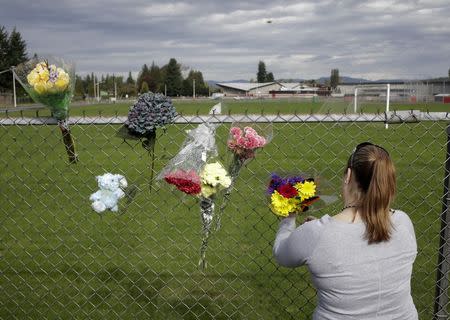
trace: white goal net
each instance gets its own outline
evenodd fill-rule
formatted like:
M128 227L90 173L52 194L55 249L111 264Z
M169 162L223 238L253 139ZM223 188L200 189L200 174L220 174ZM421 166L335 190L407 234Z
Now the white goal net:
M354 97L353 112L358 113L365 113L384 112L388 112L390 107L390 84L381 84L377 85L365 85L357 86L354 90Z

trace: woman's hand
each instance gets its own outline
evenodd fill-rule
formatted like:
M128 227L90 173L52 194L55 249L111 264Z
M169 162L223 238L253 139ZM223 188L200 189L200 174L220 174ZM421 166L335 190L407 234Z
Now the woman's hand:
M318 219L317 218L313 216L306 216L304 219L303 223L305 223L311 221Z

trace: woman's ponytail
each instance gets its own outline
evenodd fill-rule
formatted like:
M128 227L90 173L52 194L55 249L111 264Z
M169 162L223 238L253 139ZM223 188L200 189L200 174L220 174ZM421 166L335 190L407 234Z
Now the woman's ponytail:
M373 145L363 147L354 158L355 165L353 172L361 190L361 195L359 209L360 215L366 226L365 236L369 244L382 242L390 239L392 231L392 227L390 207L395 195L396 189L396 179L395 168L387 152L380 147Z

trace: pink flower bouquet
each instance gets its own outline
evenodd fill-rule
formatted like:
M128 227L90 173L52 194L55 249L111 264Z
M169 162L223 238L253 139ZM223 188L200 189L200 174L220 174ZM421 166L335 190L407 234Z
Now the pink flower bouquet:
M220 218L228 202L231 191L242 167L256 156L256 151L269 143L273 135L271 122L262 124L258 123L233 123L229 133L229 137L227 143L228 148L231 152L232 156L229 166L228 171L231 177L231 185L226 190L224 194L223 201L216 219L216 229L220 229Z
M238 160L243 163L246 160L254 158L256 149L264 147L268 141L265 137L259 135L257 131L253 128L248 126L243 129L236 127L232 127L230 130L230 138L227 142L228 147L234 154L237 159Z

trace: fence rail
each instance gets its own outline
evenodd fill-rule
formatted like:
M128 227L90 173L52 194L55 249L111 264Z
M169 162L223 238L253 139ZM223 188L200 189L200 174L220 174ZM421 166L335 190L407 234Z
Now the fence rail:
M268 114L218 115L182 115L177 117L174 122L176 124L197 124L205 122L216 123L250 122L255 123L282 123L286 122L293 123L318 122L320 123L329 122L372 122L395 123L403 123L425 121L446 121L450 120L450 112L423 112L411 110L413 111L395 111L386 113L368 114L274 114L276 115ZM70 117L67 122L71 125L106 124L122 124L126 122L127 116L107 117L82 117ZM0 125L6 126L11 125L49 125L58 123L57 119L46 117L20 117L18 118L0 118Z
M149 183L151 166L149 155L139 141L125 141L115 135L127 117L72 117L68 119L79 156L78 164L68 164L56 120L49 118L0 118L0 276L2 287L0 302L0 319L50 318L195 319L309 319L315 307L315 293L305 268L291 270L277 266L270 255L279 220L266 209L265 187L271 172L315 171L326 178L339 194L343 168L351 151L358 142L370 140L388 149L396 165L398 176L398 193L394 206L408 213L414 223L419 251L413 270L412 294L421 319L443 319L449 315L448 282L448 217L443 212L443 182L448 181L447 132L450 114L409 111L374 114L322 114L296 115L264 114L179 116L173 124L158 132L155 148L154 176L179 150L188 130L205 121L219 123L216 136L222 162L229 163L226 144L230 122L274 123L274 138L240 174L222 219L222 228L213 234L208 249L208 267L205 272L197 269L201 229L198 204L193 198L181 196L162 182ZM118 213L97 214L90 208L89 195L97 189L95 177L106 172L120 173L139 190L129 207L122 203ZM317 216L336 213L343 204L337 203L312 213Z

